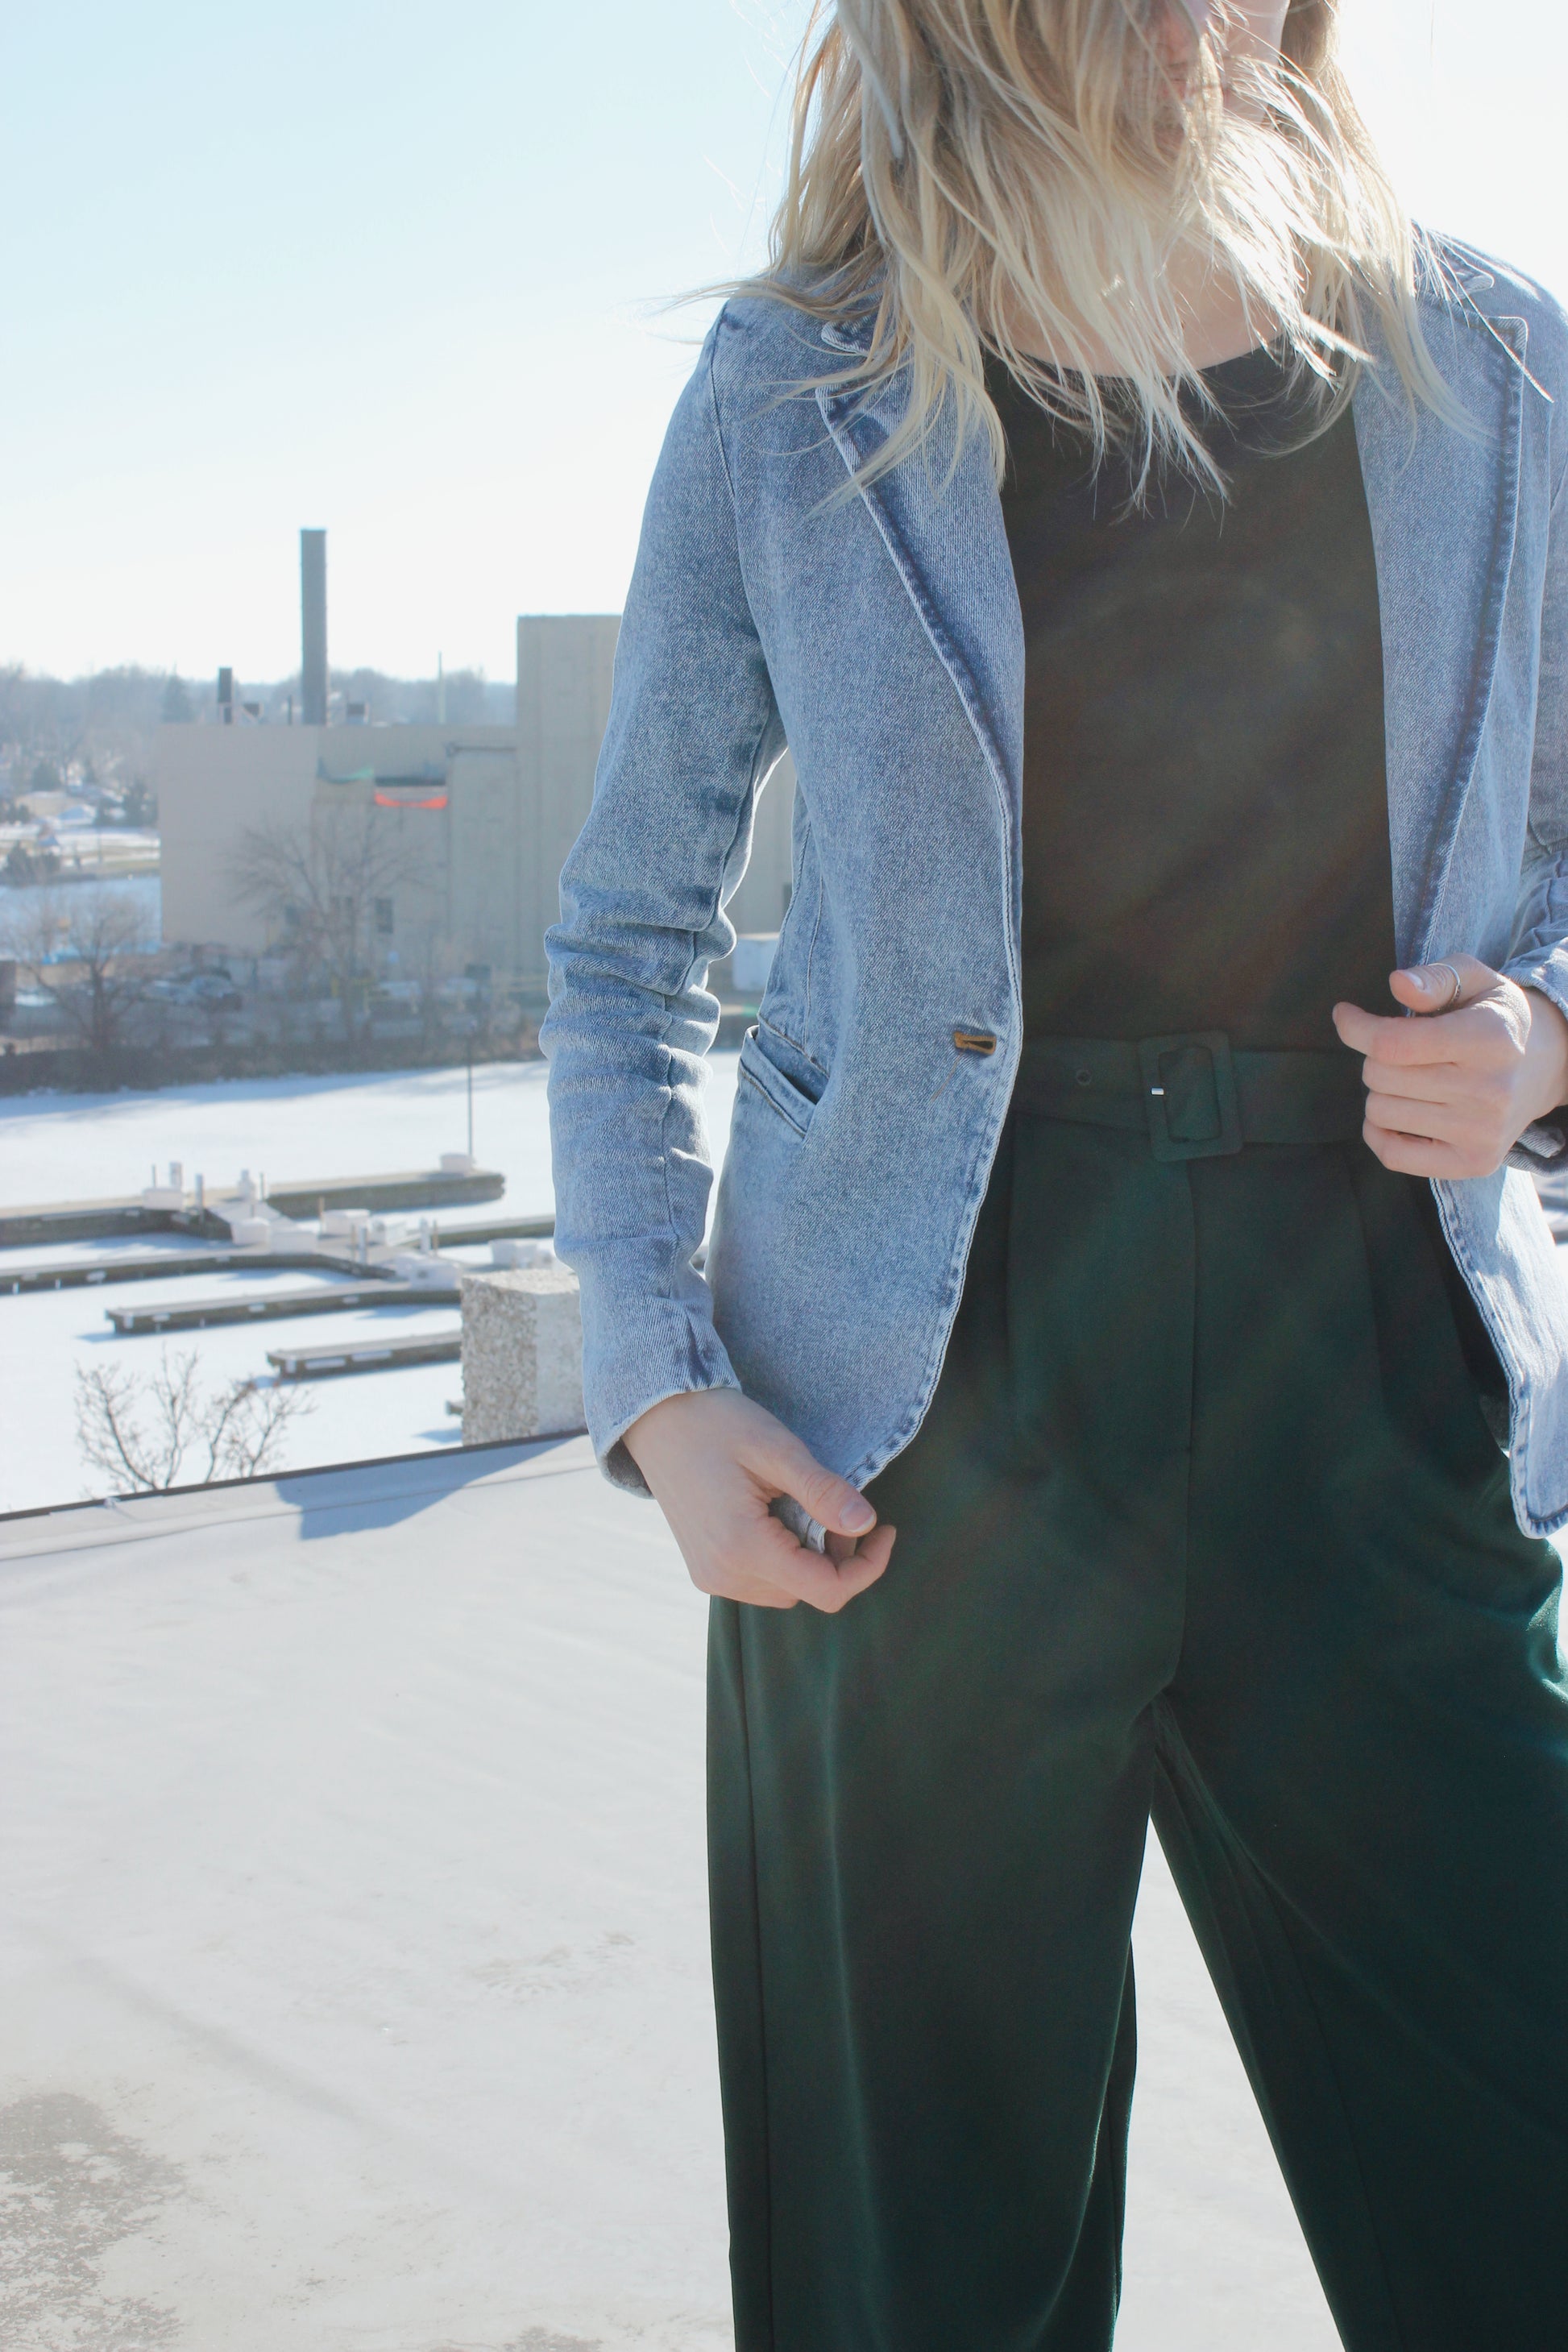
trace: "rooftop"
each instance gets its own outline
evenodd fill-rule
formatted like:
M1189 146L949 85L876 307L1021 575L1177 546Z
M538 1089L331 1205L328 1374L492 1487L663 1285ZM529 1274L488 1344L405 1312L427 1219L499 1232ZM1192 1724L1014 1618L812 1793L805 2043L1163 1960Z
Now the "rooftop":
M701 1784L704 1611L655 1511L607 1487L580 1441L424 1455L0 1521L0 1866L9 1895L0 1933L0 2163L13 2191L0 2282L0 2339L29 2352L718 2352L729 2344L721 2149L707 1962ZM1152 1844L1137 1922L1142 2059L1132 2147L1123 2352L1331 2352L1337 2343L1256 2111L1157 1847Z

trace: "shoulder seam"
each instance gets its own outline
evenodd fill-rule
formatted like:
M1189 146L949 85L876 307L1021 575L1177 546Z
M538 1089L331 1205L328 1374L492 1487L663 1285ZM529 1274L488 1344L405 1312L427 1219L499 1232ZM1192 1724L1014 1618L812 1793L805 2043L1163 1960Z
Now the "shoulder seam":
M728 320L729 307L727 302L721 310L710 331L707 352L707 382L715 440L731 505L738 525L738 514L733 480L724 440L717 391L715 366L719 337Z

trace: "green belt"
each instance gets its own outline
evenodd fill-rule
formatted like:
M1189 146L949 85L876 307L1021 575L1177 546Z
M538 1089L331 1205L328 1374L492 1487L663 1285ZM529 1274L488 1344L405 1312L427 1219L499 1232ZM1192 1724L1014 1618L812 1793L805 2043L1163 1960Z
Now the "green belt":
M1322 1144L1355 1140L1362 1134L1365 1100L1359 1060L1348 1053L1233 1051L1225 1032L1202 1032L1128 1042L1045 1038L1026 1042L1013 1098L1019 1111L1061 1120L1146 1132L1156 1160L1177 1160L1233 1153L1251 1144Z

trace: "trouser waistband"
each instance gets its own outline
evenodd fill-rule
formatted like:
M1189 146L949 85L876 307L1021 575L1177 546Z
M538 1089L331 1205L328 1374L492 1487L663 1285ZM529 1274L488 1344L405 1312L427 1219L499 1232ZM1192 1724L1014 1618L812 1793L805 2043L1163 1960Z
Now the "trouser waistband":
M1014 1097L1018 1110L1057 1119L1147 1133L1155 1159L1176 1160L1233 1153L1250 1144L1322 1144L1354 1140L1362 1134L1365 1100L1359 1060L1347 1053L1234 1051L1225 1033L1214 1031L1125 1041L1038 1038L1026 1043Z

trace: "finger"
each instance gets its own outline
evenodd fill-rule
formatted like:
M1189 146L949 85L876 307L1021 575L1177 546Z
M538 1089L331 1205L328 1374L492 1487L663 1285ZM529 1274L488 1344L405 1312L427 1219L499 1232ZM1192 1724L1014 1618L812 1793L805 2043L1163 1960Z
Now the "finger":
M1362 1065L1362 1080L1369 1095L1376 1094L1415 1102L1443 1103L1466 1086L1465 1075L1451 1065L1431 1064L1397 1066L1371 1057Z
M1493 1173L1506 1160L1510 1139L1495 1120L1458 1112L1452 1118L1428 1120L1423 1113L1413 1117L1407 1105L1393 1105L1385 1114L1388 1124L1371 1108L1363 1128L1363 1139L1384 1164L1399 1172L1453 1180L1479 1177Z
M1392 1171L1424 1177L1457 1177L1476 1172L1450 1144L1382 1129L1368 1121L1363 1129L1364 1139L1377 1159Z
M842 1563L799 1542L776 1517L768 1513L711 1549L724 1574L770 1585L815 1605L835 1607L879 1575L891 1548L892 1530L879 1528L855 1545L852 1555Z
M1343 1004L1334 1006L1332 1017L1342 1045L1368 1058L1391 1066L1416 1066L1465 1059L1486 1061L1507 1045L1490 1012L1468 1006L1449 1014L1417 1020L1371 1015L1357 1006Z
M1513 1112L1516 1093L1506 1073L1480 1066L1427 1066L1408 1069L1396 1069L1371 1061L1362 1066L1370 1104L1376 1101L1382 1108L1367 1113L1380 1123L1426 1132L1426 1114L1443 1115L1482 1131L1504 1131Z
M827 1557L839 1566L855 1558L865 1555L869 1543L881 1540L879 1530L870 1538L850 1538L830 1534L826 1537L826 1549Z
M742 1605L784 1611L798 1606L797 1597L770 1584L718 1570L710 1580L693 1574L692 1580L698 1590L710 1597L731 1601Z
M1415 1013L1457 1013L1498 986L1498 974L1475 955L1447 955L1435 964L1406 964L1389 974L1389 993Z
M1430 1015L1454 1012L1488 992L1496 984L1497 973L1472 956L1458 953L1441 961L1400 969L1390 976L1390 989L1396 1000L1418 1014Z
M827 1469L787 1430L776 1424L760 1443L747 1448L744 1457L747 1467L773 1489L791 1496L826 1530L853 1538L867 1536L876 1525L876 1510L851 1483Z
M769 1519L762 1528L749 1523L708 1530L703 1539L687 1551L688 1566L693 1583L705 1593L747 1604L785 1608L795 1606L800 1597L794 1564L804 1548L775 1520Z
M1423 1102L1380 1093L1369 1094L1365 1115L1366 1122L1381 1130L1461 1147L1471 1138L1478 1123L1473 1108L1450 1104Z
M1357 1053L1368 1056L1380 1053L1385 1042L1391 1046L1401 1033L1414 1025L1408 1022L1373 1014L1360 1007L1347 1003L1339 1003L1332 1009L1331 1017L1342 1044Z
M895 1529L882 1527L858 1549L855 1557L839 1567L824 1555L796 1545L793 1560L775 1569L770 1563L770 1573L777 1576L781 1591L826 1613L836 1613L882 1576L891 1552Z
M897 1536L896 1525L885 1523L878 1528L871 1537L863 1539L858 1548L856 1560L866 1572L865 1583L858 1586L858 1590L863 1590L880 1576L888 1567L895 1546Z

